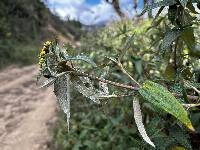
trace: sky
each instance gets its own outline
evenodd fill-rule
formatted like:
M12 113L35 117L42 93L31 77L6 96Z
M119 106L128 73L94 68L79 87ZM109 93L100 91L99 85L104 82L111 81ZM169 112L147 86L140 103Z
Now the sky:
M106 3L105 0L46 0L47 5L53 13L55 13L63 19L73 19L78 20L82 23L86 25L92 25L99 24L119 19L113 8L110 4ZM122 10L126 15L130 17L133 16L133 0L120 0L120 6ZM142 8L143 0L138 0L139 5L138 8L139 12Z

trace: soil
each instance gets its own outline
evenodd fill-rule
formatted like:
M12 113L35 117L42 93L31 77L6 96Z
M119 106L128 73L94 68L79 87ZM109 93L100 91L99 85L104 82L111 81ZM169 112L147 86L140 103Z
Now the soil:
M12 66L0 72L0 150L47 150L51 141L51 135L49 131L49 127L56 121L56 99L53 93L51 88L47 88L43 89L39 88L36 84L36 77L39 69L35 66L29 66L21 68L16 66Z

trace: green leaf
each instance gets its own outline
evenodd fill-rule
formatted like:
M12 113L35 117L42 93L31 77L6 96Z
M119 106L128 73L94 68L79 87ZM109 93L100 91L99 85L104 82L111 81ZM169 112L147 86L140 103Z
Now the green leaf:
M189 137L184 130L183 130L177 125L172 126L169 130L170 131L169 133L178 143L187 148L187 150L192 150L192 148L188 140L189 138Z
M79 60L84 61L90 64L94 67L97 67L96 63L91 59L88 57L83 55L79 55L74 57L66 56L65 55L65 59L66 61L73 60Z
M174 66L170 63L169 63L166 68L164 73L164 77L168 80L173 80L175 77L176 72L175 71Z
M188 4L187 3L187 7L192 13L197 14L199 13L196 11L194 6L191 0L190 0Z
M175 5L171 5L173 6L169 6L168 12L167 16L168 14L168 18L172 23L173 25L175 21L177 16L177 6Z
M166 6L161 6L158 11L152 22L153 25L155 21L159 16L162 12L165 7Z
M131 57L131 58L135 67L135 71L136 71L138 77L136 78L140 78L142 74L143 69L142 64L142 60L139 58L132 56Z
M144 140L145 141L152 146L155 147L154 143L153 143L147 134L143 123L142 120L142 115L140 107L139 100L135 97L134 96L133 103L134 116L135 122L137 127L139 132L140 132L141 135Z
M186 29L181 33L181 38L183 39L187 46L189 50L192 50L194 48L195 42L194 31L192 27L190 27Z
M161 54L164 54L166 49L167 49L171 46L173 41L174 41L180 36L181 30L175 29L173 29L165 33L165 35L163 39L163 42L161 44Z
M161 1L158 2L154 3L153 3L150 5L145 6L142 12L139 16L143 15L144 14L148 11L151 11L153 9L164 6L170 6L176 4L176 1L172 0L165 0Z
M183 39L189 50L190 57L191 56L196 57L200 57L200 45L195 42L196 41L195 38L194 33L194 29L191 27L190 27L186 29L181 33L181 38Z
M191 49L189 53L190 55L191 56L199 58L200 56L200 44L196 44L193 48L194 49Z
M179 0L179 1L183 7L187 7L186 6L188 2L188 0Z
M158 84L151 81L147 81L143 84L142 88L139 89L139 92L144 98L155 106L164 110L175 117L188 127L189 129L194 130L194 129L185 109L183 107L175 97L164 87Z

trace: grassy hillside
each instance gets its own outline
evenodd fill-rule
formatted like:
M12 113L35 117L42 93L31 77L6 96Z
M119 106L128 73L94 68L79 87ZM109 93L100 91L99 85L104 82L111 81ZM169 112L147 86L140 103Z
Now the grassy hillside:
M70 41L78 39L81 33L80 26L82 25L78 22L74 21L68 21L64 22L57 16L53 15L50 11L44 4L44 3L39 0L14 0L16 1L10 0L1 0L0 3L0 66L1 68L7 65L12 63L25 64L29 64L35 62L39 47L40 47L41 43L47 39L51 39L57 37L64 41Z

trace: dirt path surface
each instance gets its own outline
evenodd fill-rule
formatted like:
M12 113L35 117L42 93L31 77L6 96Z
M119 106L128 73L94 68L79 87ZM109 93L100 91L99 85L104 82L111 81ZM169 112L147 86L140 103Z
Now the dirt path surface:
M45 89L39 89L36 85L36 77L38 69L34 66L23 67L25 68L10 67L0 73L0 150L48 150L48 144L50 140L50 136L48 130L49 125L55 120L56 112L56 101L51 88Z

